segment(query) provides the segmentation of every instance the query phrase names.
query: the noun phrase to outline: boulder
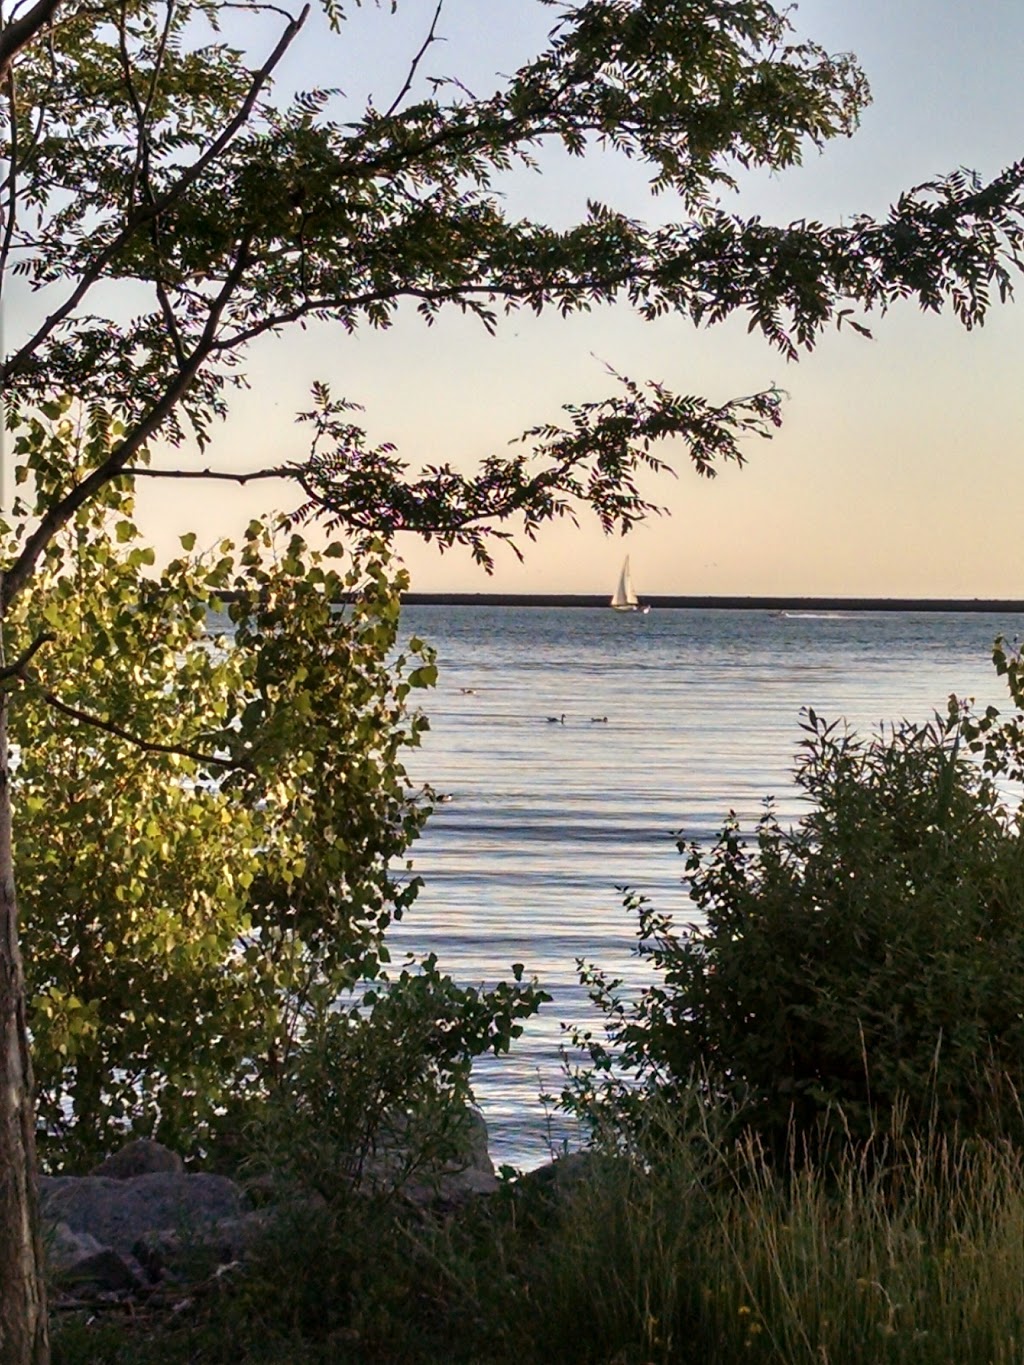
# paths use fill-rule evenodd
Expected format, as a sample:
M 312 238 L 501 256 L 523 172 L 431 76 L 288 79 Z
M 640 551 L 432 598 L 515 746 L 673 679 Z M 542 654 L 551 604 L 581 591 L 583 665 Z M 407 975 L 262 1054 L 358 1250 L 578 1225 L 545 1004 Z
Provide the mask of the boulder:
M 536 1192 L 553 1199 L 561 1199 L 569 1196 L 582 1185 L 594 1179 L 608 1163 L 608 1158 L 591 1151 L 578 1151 L 557 1157 L 550 1162 L 521 1174 L 515 1182 L 515 1190 L 522 1195 Z
M 174 1152 L 157 1142 L 147 1139 L 137 1139 L 128 1143 L 90 1171 L 88 1175 L 122 1179 L 130 1179 L 143 1174 L 162 1173 L 182 1174 L 184 1170 L 182 1159 Z
M 219 1220 L 215 1223 L 206 1225 L 188 1238 L 173 1230 L 146 1232 L 133 1246 L 133 1254 L 151 1280 L 163 1279 L 167 1273 L 180 1270 L 182 1263 L 188 1261 L 189 1253 L 198 1249 L 221 1265 L 235 1262 L 243 1258 L 253 1245 L 273 1224 L 272 1210 L 262 1209 Z
M 102 1244 L 120 1253 L 131 1254 L 133 1246 L 147 1234 L 169 1230 L 201 1242 L 204 1232 L 223 1219 L 237 1218 L 244 1210 L 244 1199 L 238 1186 L 226 1177 L 210 1174 L 180 1174 L 157 1172 L 120 1179 L 106 1176 L 40 1178 L 40 1198 L 43 1217 L 52 1222 L 63 1222 L 74 1232 L 88 1233 Z
M 402 1122 L 395 1125 L 396 1137 L 389 1143 L 384 1143 L 367 1162 L 363 1171 L 363 1180 L 372 1188 L 394 1186 L 410 1201 L 418 1206 L 437 1205 L 452 1207 L 460 1205 L 473 1197 L 493 1194 L 500 1186 L 489 1152 L 486 1122 L 478 1109 L 468 1106 L 458 1117 L 454 1132 L 445 1136 L 452 1141 L 453 1153 L 447 1160 L 414 1166 L 406 1177 L 402 1169 L 409 1159 L 408 1149 L 403 1143 Z
M 56 1284 L 60 1290 L 91 1295 L 97 1293 L 114 1293 L 137 1290 L 145 1281 L 143 1269 L 133 1257 L 120 1254 L 102 1244 L 89 1233 L 77 1232 L 61 1221 L 51 1229 L 46 1244 L 48 1266 Z

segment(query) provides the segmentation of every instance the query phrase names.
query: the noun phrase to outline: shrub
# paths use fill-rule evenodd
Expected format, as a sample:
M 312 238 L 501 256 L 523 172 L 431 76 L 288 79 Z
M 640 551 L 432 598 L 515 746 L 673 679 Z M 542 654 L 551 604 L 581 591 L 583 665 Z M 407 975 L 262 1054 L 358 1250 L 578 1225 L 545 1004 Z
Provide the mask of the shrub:
M 732 1130 L 756 1129 L 777 1152 L 792 1140 L 843 1130 L 856 1138 L 887 1129 L 898 1107 L 910 1132 L 935 1127 L 975 1136 L 1024 1136 L 1018 1096 L 1024 1087 L 1024 850 L 1017 821 L 1003 804 L 994 781 L 1006 768 L 1008 721 L 1002 747 L 993 741 L 998 713 L 991 709 L 981 723 L 952 698 L 948 713 L 929 724 L 889 727 L 864 740 L 808 710 L 795 777 L 814 808 L 792 828 L 782 828 L 769 802 L 750 842 L 731 815 L 711 850 L 684 846 L 691 899 L 702 920 L 682 928 L 637 895 L 627 901 L 639 914 L 639 955 L 651 962 L 657 980 L 631 1002 L 594 967 L 582 973 L 605 1017 L 608 1042 L 586 1039 L 594 1066 L 567 1089 L 567 1105 L 591 1113 L 605 1105 L 628 1118 L 652 1091 L 667 1097 L 686 1095 L 693 1078 L 730 1110 Z M 989 751 L 1004 762 L 976 763 L 967 755 L 986 726 Z
M 128 1136 L 155 1136 L 184 1153 L 233 1159 L 244 1123 L 289 1076 L 293 1056 L 336 1000 L 358 983 L 380 982 L 387 962 L 386 931 L 413 904 L 420 884 L 407 858 L 430 810 L 430 792 L 411 789 L 403 761 L 428 725 L 413 698 L 437 678 L 432 651 L 418 638 L 399 649 L 400 598 L 408 580 L 382 544 L 366 543 L 354 557 L 332 544 L 319 552 L 274 520 L 250 523 L 239 546 L 222 540 L 213 555 L 194 555 L 194 535 L 181 538 L 185 554 L 155 575 L 153 552 L 139 541 L 129 494 L 113 485 L 50 541 L 29 591 L 7 617 L 6 647 L 32 659 L 11 725 L 17 748 L 17 855 L 42 1159 L 52 1169 L 86 1169 Z M 69 402 L 58 404 L 52 422 L 26 421 L 17 427 L 17 452 L 30 463 L 37 497 L 54 481 L 86 477 L 105 451 L 111 423 L 98 408 L 83 412 Z M 450 1018 L 449 1051 L 463 1059 L 537 1006 L 532 988 L 506 985 Z M 400 1020 L 392 1007 L 387 1037 L 394 1058 L 404 1045 L 398 1024 L 408 1024 L 415 1068 L 422 1044 L 413 1010 Z M 230 617 L 231 642 L 206 635 L 211 611 Z

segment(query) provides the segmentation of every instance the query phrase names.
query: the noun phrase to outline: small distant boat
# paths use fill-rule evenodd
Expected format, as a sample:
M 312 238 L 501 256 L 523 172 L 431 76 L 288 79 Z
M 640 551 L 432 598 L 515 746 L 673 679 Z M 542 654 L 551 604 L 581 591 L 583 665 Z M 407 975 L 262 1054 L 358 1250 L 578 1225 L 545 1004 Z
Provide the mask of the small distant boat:
M 634 590 L 631 578 L 628 554 L 624 561 L 618 582 L 610 601 L 610 606 L 615 610 L 621 612 L 637 612 L 643 614 L 647 614 L 651 608 L 646 605 L 641 605 Z

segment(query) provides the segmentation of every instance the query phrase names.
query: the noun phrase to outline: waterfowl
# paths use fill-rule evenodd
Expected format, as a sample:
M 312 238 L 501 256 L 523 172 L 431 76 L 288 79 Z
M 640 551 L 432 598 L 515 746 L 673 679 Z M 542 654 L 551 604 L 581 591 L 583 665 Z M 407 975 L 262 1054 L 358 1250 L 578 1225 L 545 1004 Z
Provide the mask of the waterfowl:
M 548 723 L 558 723 L 565 724 L 565 715 L 563 712 L 560 716 L 548 716 L 547 719 Z

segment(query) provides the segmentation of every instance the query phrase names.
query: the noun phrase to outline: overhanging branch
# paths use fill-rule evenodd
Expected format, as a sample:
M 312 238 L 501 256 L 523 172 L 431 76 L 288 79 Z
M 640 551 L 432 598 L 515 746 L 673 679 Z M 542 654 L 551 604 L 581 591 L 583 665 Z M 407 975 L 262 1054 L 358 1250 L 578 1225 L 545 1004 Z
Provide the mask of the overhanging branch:
M 252 79 L 247 94 L 236 112 L 203 154 L 185 170 L 172 187 L 159 197 L 130 214 L 124 226 L 83 273 L 78 284 L 62 305 L 47 317 L 33 336 L 6 363 L 0 356 L 0 385 L 27 365 L 39 347 L 76 308 L 139 229 L 144 227 L 180 200 L 187 190 L 219 156 L 248 120 L 264 87 L 308 17 L 310 7 L 307 2 L 297 19 L 291 21 L 268 59 Z
M 15 57 L 32 42 L 39 32 L 47 26 L 53 18 L 59 6 L 60 0 L 37 0 L 36 4 L 22 16 L 6 25 L 0 32 L 0 80 L 4 79 Z
M 228 758 L 206 753 L 186 746 L 169 745 L 147 740 L 96 714 L 68 704 L 62 701 L 52 692 L 46 692 L 43 697 L 46 703 L 62 714 L 81 723 L 111 734 L 144 752 L 157 753 L 187 758 L 203 766 L 216 766 L 226 770 L 251 770 L 251 763 L 246 759 Z

